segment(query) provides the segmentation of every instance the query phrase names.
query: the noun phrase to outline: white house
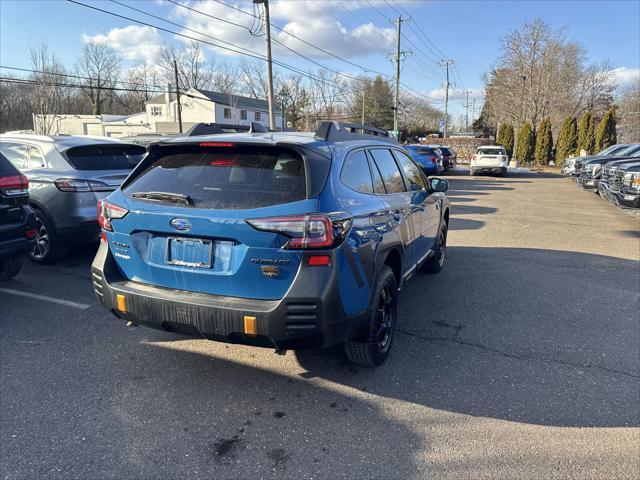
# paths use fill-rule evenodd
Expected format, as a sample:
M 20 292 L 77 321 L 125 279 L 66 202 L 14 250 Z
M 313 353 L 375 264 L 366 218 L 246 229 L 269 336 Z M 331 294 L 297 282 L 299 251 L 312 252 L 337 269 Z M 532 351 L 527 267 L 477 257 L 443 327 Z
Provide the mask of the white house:
M 175 94 L 167 92 L 153 97 L 146 103 L 144 112 L 127 115 L 78 115 L 66 114 L 41 116 L 33 114 L 34 133 L 82 135 L 98 135 L 120 137 L 145 133 L 178 133 L 177 99 Z M 268 101 L 230 94 L 191 89 L 181 94 L 181 106 L 183 131 L 187 131 L 192 126 L 199 123 L 212 123 L 242 125 L 248 125 L 252 122 L 258 122 L 269 128 Z M 282 127 L 282 111 L 277 107 L 274 117 L 277 130 Z

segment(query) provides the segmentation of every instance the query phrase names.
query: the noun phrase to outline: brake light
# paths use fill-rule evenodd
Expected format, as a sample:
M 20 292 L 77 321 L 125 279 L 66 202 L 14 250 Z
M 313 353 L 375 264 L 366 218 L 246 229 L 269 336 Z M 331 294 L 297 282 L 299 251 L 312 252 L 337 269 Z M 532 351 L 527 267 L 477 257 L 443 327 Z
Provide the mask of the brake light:
M 230 142 L 202 142 L 198 144 L 201 147 L 235 147 L 235 144 Z
M 307 215 L 300 215 L 247 219 L 247 223 L 257 230 L 278 233 L 288 237 L 288 242 L 283 246 L 287 249 L 306 249 L 329 248 L 337 246 L 346 236 L 351 226 L 351 219 L 341 219 L 337 220 L 321 214 L 309 214 Z
M 437 157 L 435 156 L 429 156 L 428 159 L 433 163 L 437 163 Z
M 54 181 L 54 183 L 59 190 L 65 192 L 96 192 L 113 191 L 114 188 L 102 182 L 70 178 L 60 178 Z
M 212 166 L 221 167 L 227 167 L 240 166 L 240 164 L 233 160 L 223 159 L 218 159 L 220 160 L 215 160 L 210 162 L 211 167 Z
M 97 205 L 98 209 L 98 220 L 100 225 L 104 230 L 109 231 L 113 231 L 111 223 L 111 219 L 120 219 L 126 216 L 130 212 L 126 209 L 110 203 L 105 200 L 99 200 Z
M 26 176 L 22 174 L 8 176 L 4 177 L 0 177 L 0 189 L 4 194 L 8 196 L 23 195 L 28 193 L 29 182 Z
M 474 154 L 472 157 L 472 161 L 476 161 L 477 159 L 477 155 Z

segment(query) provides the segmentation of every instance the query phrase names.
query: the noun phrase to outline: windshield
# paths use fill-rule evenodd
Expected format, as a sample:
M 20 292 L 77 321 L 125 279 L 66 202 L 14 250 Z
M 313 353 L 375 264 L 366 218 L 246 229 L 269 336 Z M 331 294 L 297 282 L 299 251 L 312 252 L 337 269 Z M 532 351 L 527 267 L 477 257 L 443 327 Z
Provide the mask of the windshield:
M 597 155 L 612 155 L 616 153 L 617 152 L 625 150 L 629 148 L 629 146 L 627 145 L 612 145 L 599 152 Z
M 243 209 L 264 207 L 298 201 L 306 198 L 306 179 L 304 162 L 300 155 L 287 149 L 270 147 L 240 146 L 207 148 L 196 145 L 159 148 L 159 156 L 128 185 L 124 189 L 125 193 L 134 197 L 161 200 L 165 193 L 173 197 L 188 198 L 189 201 L 181 203 L 199 208 L 216 209 Z
M 640 145 L 633 145 L 622 148 L 621 150 L 616 152 L 614 156 L 629 156 L 634 155 L 640 153 Z
M 131 170 L 140 162 L 146 151 L 144 147 L 137 145 L 129 145 L 110 144 L 106 145 L 91 145 L 75 147 L 71 148 L 65 152 L 68 162 L 74 169 L 81 170 Z

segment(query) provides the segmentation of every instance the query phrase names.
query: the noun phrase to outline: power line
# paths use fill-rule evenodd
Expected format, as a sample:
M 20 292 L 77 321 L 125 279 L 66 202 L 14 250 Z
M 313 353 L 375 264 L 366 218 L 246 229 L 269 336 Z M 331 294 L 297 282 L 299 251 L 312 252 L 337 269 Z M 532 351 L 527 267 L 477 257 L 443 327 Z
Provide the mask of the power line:
M 215 37 L 198 32 L 198 34 L 214 39 L 218 42 L 224 43 L 236 48 L 232 48 L 194 37 L 162 27 L 129 17 L 83 3 L 76 0 L 67 0 L 68 2 L 83 6 L 87 8 L 143 25 L 152 27 L 165 32 L 169 33 L 198 42 L 235 53 L 264 61 L 266 60 L 264 56 L 257 54 L 235 44 L 218 39 Z M 316 76 L 280 61 L 272 61 L 283 68 L 315 80 L 326 84 L 326 81 Z M 180 25 L 181 29 L 186 27 Z
M 386 78 L 391 78 L 391 76 L 383 73 L 372 70 L 350 61 L 346 60 L 308 42 L 271 23 L 270 25 L 279 30 L 317 49 L 356 66 L 366 72 L 367 71 L 377 74 Z M 353 80 L 359 80 L 358 78 L 330 68 L 325 65 L 315 61 L 278 41 L 275 39 L 272 40 L 295 54 L 321 67 L 334 73 Z M 220 4 L 229 7 L 248 16 L 256 17 L 255 15 L 219 0 L 214 0 Z M 424 98 L 430 101 L 431 98 L 403 84 L 404 88 L 414 93 L 417 98 Z M 196 8 L 191 10 L 199 12 Z M 76 3 L 75 0 L 67 0 Z M 219 39 L 215 39 L 218 41 L 223 41 Z

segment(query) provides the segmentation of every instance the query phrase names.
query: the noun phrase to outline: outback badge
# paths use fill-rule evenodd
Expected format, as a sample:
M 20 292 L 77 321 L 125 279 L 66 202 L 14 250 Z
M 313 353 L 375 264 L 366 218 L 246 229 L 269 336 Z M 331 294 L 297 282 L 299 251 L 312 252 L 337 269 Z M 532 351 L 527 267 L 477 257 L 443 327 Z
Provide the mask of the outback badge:
M 262 265 L 260 268 L 264 276 L 271 278 L 274 278 L 278 277 L 279 273 L 279 268 L 278 266 L 268 265 Z

